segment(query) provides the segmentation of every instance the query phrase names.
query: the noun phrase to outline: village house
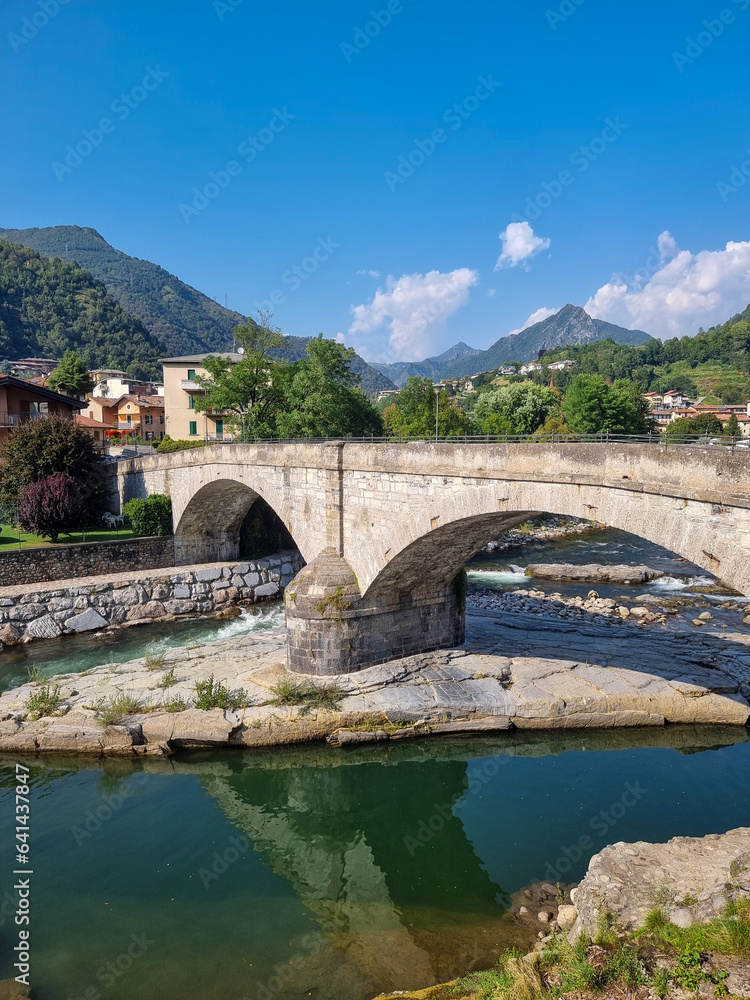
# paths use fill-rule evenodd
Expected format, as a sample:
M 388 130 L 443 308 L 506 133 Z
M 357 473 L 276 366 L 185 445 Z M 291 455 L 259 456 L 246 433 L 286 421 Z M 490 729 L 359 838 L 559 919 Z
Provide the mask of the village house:
M 91 396 L 116 400 L 125 395 L 163 396 L 164 390 L 163 384 L 151 381 L 134 379 L 128 376 L 124 371 L 104 369 L 98 369 L 90 373 L 95 384 Z
M 242 357 L 240 353 L 224 352 L 211 353 L 162 359 L 164 390 L 163 404 L 165 412 L 166 432 L 173 440 L 192 439 L 211 441 L 232 440 L 232 435 L 225 431 L 225 413 L 215 413 L 211 411 L 196 411 L 195 401 L 205 392 L 196 377 L 207 374 L 201 363 L 208 357 L 217 356 L 237 363 Z
M 671 390 L 664 393 L 662 402 L 665 408 L 682 408 L 690 405 L 689 397 L 677 390 Z
M 540 372 L 544 369 L 544 365 L 534 362 L 532 362 L 521 366 L 520 370 L 520 374 L 532 374 L 536 372 Z
M 86 431 L 93 440 L 96 448 L 99 452 L 104 453 L 106 449 L 108 425 L 82 413 L 75 414 L 75 422 Z
M 566 359 L 555 362 L 553 362 L 547 365 L 547 369 L 553 371 L 559 371 L 568 370 L 577 363 L 573 360 Z
M 114 425 L 114 431 L 120 434 L 132 435 L 148 441 L 159 440 L 165 436 L 165 412 L 164 399 L 159 396 L 133 395 L 125 395 L 116 401 L 114 408 L 116 415 L 116 421 Z
M 515 375 L 517 370 L 515 366 L 505 365 L 507 366 L 501 366 L 499 370 L 500 375 L 508 376 Z
M 14 428 L 28 421 L 47 417 L 54 414 L 73 418 L 74 414 L 86 406 L 85 402 L 56 392 L 43 386 L 32 383 L 12 375 L 0 375 L 0 446 L 6 442 Z
M 663 393 L 657 392 L 648 392 L 643 394 L 645 399 L 652 410 L 659 408 L 663 408 L 664 398 Z

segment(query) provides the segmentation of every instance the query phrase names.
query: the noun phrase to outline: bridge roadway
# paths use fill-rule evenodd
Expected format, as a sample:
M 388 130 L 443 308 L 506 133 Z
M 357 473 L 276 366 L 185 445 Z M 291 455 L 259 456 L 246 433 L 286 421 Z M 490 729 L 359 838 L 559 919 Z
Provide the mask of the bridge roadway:
M 173 503 L 176 565 L 238 558 L 240 527 L 255 500 L 261 496 L 287 525 L 307 564 L 286 590 L 289 665 L 297 671 L 324 674 L 343 673 L 413 653 L 456 645 L 463 640 L 464 565 L 481 547 L 504 530 L 542 512 L 596 520 L 656 542 L 721 578 L 743 594 L 750 594 L 750 455 L 743 449 L 627 443 L 344 442 L 342 441 L 221 445 L 119 462 L 116 471 L 119 502 L 156 492 L 170 495 Z

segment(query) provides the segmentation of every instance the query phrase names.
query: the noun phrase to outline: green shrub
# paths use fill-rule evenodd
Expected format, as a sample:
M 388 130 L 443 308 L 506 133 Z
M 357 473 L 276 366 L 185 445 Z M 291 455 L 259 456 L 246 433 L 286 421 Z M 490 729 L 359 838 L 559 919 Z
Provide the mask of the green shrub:
M 184 439 L 180 440 L 173 440 L 169 435 L 165 435 L 165 437 L 160 441 L 156 450 L 159 453 L 169 453 L 204 446 L 205 442 L 202 440 Z
M 165 689 L 171 686 L 175 683 L 175 669 L 173 665 L 169 670 L 165 671 L 161 679 L 157 684 L 158 687 Z
M 229 709 L 244 708 L 250 704 L 248 696 L 244 689 L 232 692 L 219 681 L 215 681 L 213 674 L 204 681 L 196 682 L 195 687 L 196 692 L 195 707 L 202 710 L 209 710 L 214 708 Z
M 177 713 L 185 710 L 187 706 L 184 700 L 179 694 L 169 699 L 163 701 L 161 706 L 167 713 Z
M 128 501 L 123 508 L 123 513 L 137 534 L 147 536 L 164 536 L 172 534 L 172 507 L 170 498 L 161 494 L 153 494 L 146 498 L 138 498 Z
M 279 706 L 299 706 L 306 712 L 314 708 L 333 710 L 338 710 L 340 700 L 345 693 L 335 684 L 317 686 L 313 684 L 307 684 L 301 683 L 290 677 L 285 677 L 270 689 L 274 697 L 270 703 Z
M 96 707 L 102 723 L 106 726 L 117 724 L 125 718 L 141 711 L 138 700 L 135 696 L 121 692 L 114 698 L 108 701 L 101 701 Z
M 45 684 L 37 690 L 32 693 L 27 700 L 26 707 L 32 720 L 36 720 L 46 716 L 50 716 L 54 714 L 61 700 L 60 689 L 58 685 L 53 685 Z

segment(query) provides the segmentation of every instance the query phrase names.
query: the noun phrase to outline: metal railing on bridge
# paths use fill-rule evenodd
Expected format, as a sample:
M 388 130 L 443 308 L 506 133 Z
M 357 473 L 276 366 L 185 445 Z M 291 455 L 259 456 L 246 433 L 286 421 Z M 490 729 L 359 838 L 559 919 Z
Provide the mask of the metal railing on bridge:
M 634 435 L 618 434 L 606 431 L 593 434 L 538 433 L 525 435 L 504 434 L 492 435 L 409 436 L 403 435 L 381 436 L 341 436 L 294 438 L 249 438 L 244 441 L 207 440 L 205 446 L 235 447 L 244 444 L 298 444 L 345 443 L 384 444 L 392 445 L 421 443 L 428 444 L 450 444 L 455 446 L 471 444 L 633 444 L 657 446 L 663 449 L 690 446 L 704 448 L 721 448 L 750 453 L 750 438 L 737 436 L 683 435 L 669 435 L 656 432 Z M 151 449 L 143 449 L 143 452 L 154 454 Z

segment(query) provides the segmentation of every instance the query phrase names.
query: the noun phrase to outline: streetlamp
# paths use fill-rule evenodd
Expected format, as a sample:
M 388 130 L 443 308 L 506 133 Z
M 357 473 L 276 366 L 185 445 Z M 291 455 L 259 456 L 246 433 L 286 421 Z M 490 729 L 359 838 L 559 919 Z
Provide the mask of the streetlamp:
M 432 386 L 435 392 L 436 400 L 436 443 L 438 439 L 439 425 L 439 402 L 440 392 L 444 387 L 441 383 L 437 383 Z

